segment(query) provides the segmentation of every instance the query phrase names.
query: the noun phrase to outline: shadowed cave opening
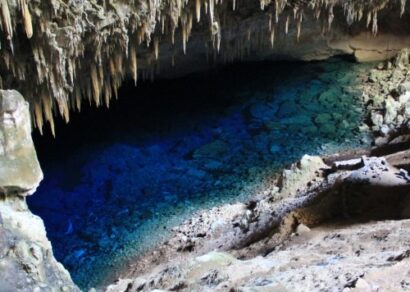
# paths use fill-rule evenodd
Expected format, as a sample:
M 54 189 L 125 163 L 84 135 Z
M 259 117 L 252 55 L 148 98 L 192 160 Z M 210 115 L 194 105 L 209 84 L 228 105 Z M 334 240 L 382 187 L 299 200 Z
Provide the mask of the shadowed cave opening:
M 273 62 L 236 64 L 172 80 L 159 79 L 154 82 L 141 82 L 136 88 L 132 82 L 125 82 L 119 92 L 119 100 L 111 103 L 110 109 L 90 107 L 84 104 L 82 112 L 73 115 L 69 124 L 57 123 L 55 140 L 48 132 L 42 137 L 35 131 L 34 139 L 45 177 L 36 194 L 28 199 L 31 210 L 43 218 L 56 257 L 70 272 L 75 282 L 83 289 L 102 285 L 112 280 L 126 264 L 165 239 L 171 228 L 199 210 L 245 199 L 263 190 L 263 186 L 282 168 L 296 161 L 304 154 L 328 154 L 341 150 L 367 146 L 369 134 L 360 130 L 364 114 L 357 83 L 358 74 L 368 69 L 369 65 L 357 64 L 346 58 L 337 58 L 322 62 Z

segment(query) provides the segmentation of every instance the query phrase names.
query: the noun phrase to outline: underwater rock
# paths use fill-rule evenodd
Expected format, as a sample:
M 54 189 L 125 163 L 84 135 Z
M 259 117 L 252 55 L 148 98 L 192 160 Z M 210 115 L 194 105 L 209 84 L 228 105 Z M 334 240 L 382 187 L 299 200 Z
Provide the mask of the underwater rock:
M 330 89 L 320 94 L 319 99 L 319 101 L 322 105 L 330 107 L 335 103 L 335 101 L 341 98 L 343 93 L 342 92 L 340 87 L 339 86 L 335 86 Z
M 251 116 L 255 119 L 257 119 L 263 121 L 268 121 L 274 118 L 277 110 L 279 109 L 277 108 L 259 103 L 258 103 L 251 106 L 249 111 L 250 111 Z
M 271 154 L 276 154 L 281 152 L 282 148 L 280 145 L 276 144 L 271 144 L 269 150 Z
M 203 146 L 195 151 L 192 158 L 197 159 L 211 158 L 217 159 L 223 157 L 228 151 L 228 144 L 220 140 L 217 140 Z
M 301 111 L 297 108 L 299 107 L 295 102 L 291 101 L 284 101 L 279 107 L 279 108 L 277 112 L 277 117 L 281 119 L 284 118 L 286 118 L 298 113 Z

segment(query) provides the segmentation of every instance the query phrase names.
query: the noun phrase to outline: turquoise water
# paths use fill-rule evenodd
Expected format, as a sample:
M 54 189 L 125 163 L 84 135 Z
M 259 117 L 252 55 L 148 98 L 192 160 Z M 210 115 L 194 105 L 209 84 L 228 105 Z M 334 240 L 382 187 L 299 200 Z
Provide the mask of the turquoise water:
M 167 238 L 171 228 L 199 210 L 216 206 L 228 202 L 243 200 L 261 191 L 265 181 L 282 168 L 296 161 L 304 154 L 326 154 L 349 148 L 362 147 L 363 134 L 359 130 L 364 114 L 357 85 L 357 75 L 368 67 L 339 59 L 326 62 L 304 63 L 263 63 L 236 65 L 174 80 L 160 80 L 150 84 L 142 84 L 136 89 L 126 83 L 120 93 L 120 99 L 112 105 L 110 110 L 86 108 L 84 112 L 73 117 L 70 124 L 57 126 L 57 138 L 35 136 L 35 140 L 45 177 L 37 193 L 29 199 L 30 208 L 43 218 L 57 258 L 70 272 L 75 282 L 84 289 L 112 281 L 116 270 L 120 270 L 126 263 Z

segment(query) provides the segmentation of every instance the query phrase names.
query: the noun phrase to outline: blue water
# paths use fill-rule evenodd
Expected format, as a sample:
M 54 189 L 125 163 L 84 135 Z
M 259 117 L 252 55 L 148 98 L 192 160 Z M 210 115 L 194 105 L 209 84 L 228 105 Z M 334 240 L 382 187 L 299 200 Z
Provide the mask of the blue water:
M 44 219 L 56 258 L 69 270 L 75 282 L 84 289 L 106 283 L 130 260 L 134 260 L 145 251 L 166 238 L 170 229 L 197 211 L 224 203 L 242 200 L 262 190 L 265 182 L 279 170 L 297 160 L 304 154 L 323 154 L 356 147 L 363 147 L 361 141 L 363 134 L 358 130 L 364 115 L 360 100 L 360 92 L 356 89 L 357 75 L 367 67 L 342 60 L 337 59 L 326 62 L 306 63 L 262 63 L 237 65 L 175 80 L 160 80 L 150 84 L 142 84 L 136 89 L 126 83 L 120 93 L 120 99 L 112 104 L 110 110 L 85 108 L 84 112 L 73 116 L 69 125 L 58 124 L 57 138 L 34 136 L 45 177 L 36 194 L 29 199 L 30 208 Z

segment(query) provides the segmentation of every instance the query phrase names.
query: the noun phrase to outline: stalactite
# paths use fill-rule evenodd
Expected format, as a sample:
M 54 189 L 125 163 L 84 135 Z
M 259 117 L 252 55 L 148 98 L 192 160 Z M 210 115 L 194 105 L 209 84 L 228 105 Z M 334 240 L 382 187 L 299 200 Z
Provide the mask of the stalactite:
M 197 22 L 200 22 L 201 14 L 201 0 L 196 0 L 196 18 Z
M 22 5 L 21 10 L 22 8 L 22 14 L 24 26 L 27 38 L 29 38 L 30 39 L 33 35 L 32 19 L 31 16 L 26 0 L 20 0 L 22 1 Z
M 42 109 L 40 103 L 42 101 L 38 101 L 34 103 L 34 118 L 35 124 L 37 129 L 39 129 L 40 133 L 43 134 L 43 114 Z
M 62 109 L 62 113 L 63 113 L 62 115 L 66 123 L 69 123 L 70 117 L 68 102 L 68 100 L 63 100 L 65 101 L 60 102 Z
M 82 97 L 100 106 L 104 97 L 107 107 L 113 93 L 117 98 L 117 90 L 126 74 L 130 73 L 136 84 L 138 78 L 137 51 L 139 45 L 146 44 L 154 52 L 145 56 L 146 49 L 141 51 L 145 59 L 150 58 L 158 62 L 142 66 L 151 71 L 140 70 L 149 78 L 155 71 L 160 69 L 159 56 L 162 42 L 171 35 L 172 44 L 175 44 L 175 29 L 180 28 L 184 55 L 193 30 L 193 17 L 199 22 L 203 21 L 209 27 L 211 32 L 206 41 L 215 48 L 206 54 L 207 59 L 211 54 L 216 58 L 222 45 L 224 49 L 222 57 L 227 63 L 242 57 L 253 49 L 259 49 L 268 45 L 274 46 L 276 30 L 283 27 L 287 35 L 289 31 L 290 13 L 294 11 L 297 39 L 301 36 L 304 13 L 311 13 L 314 18 L 322 20 L 324 33 L 329 30 L 334 18 L 333 10 L 335 6 L 343 6 L 347 24 L 359 21 L 367 14 L 367 26 L 375 35 L 378 30 L 378 14 L 388 3 L 397 4 L 402 16 L 405 12 L 407 0 L 258 0 L 260 7 L 269 17 L 269 36 L 266 32 L 266 23 L 262 23 L 265 29 L 252 27 L 239 30 L 232 27 L 230 5 L 233 11 L 237 11 L 237 0 L 230 2 L 219 0 L 183 0 L 161 1 L 154 0 L 140 1 L 123 1 L 121 5 L 128 5 L 132 12 L 140 7 L 144 13 L 136 14 L 129 19 L 122 19 L 121 13 L 117 13 L 113 19 L 105 18 L 103 4 L 111 11 L 117 9 L 115 0 L 109 6 L 107 1 L 97 1 L 85 12 L 79 8 L 76 12 L 74 1 L 56 1 L 50 6 L 55 9 L 45 14 L 39 1 L 14 0 L 0 0 L 0 21 L 3 38 L 8 40 L 8 46 L 1 48 L 2 66 L 10 78 L 3 80 L 6 87 L 12 82 L 21 82 L 27 89 L 27 99 L 43 106 L 34 106 L 32 110 L 38 128 L 47 120 L 51 126 L 53 115 L 59 112 L 67 121 L 69 111 L 75 108 L 80 111 Z M 29 50 L 33 58 L 23 65 L 18 59 L 21 50 Z M 97 32 L 89 43 L 82 40 L 84 32 Z M 23 48 L 22 38 L 33 38 L 29 45 Z M 13 43 L 20 49 L 19 54 L 13 55 Z M 232 35 L 243 35 L 232 42 Z M 43 122 L 39 117 L 39 111 L 43 111 Z M 227 40 L 222 44 L 222 31 Z M 76 27 L 81 27 L 85 31 L 77 32 Z M 81 80 L 81 76 L 90 76 L 87 80 Z M 175 64 L 175 56 L 172 52 L 172 63 Z M 200 17 L 203 10 L 208 17 Z M 17 30 L 26 33 L 19 36 Z M 43 93 L 38 94 L 39 87 Z M 103 22 L 103 18 L 111 21 Z M 99 34 L 100 29 L 105 33 Z M 43 98 L 51 101 L 44 102 Z
M 209 0 L 209 8 L 210 22 L 213 23 L 214 21 L 214 11 L 215 7 L 214 6 L 214 1 L 216 0 Z
M 191 13 L 188 13 L 187 31 L 187 37 L 188 41 L 191 35 L 193 24 L 193 17 Z
M 274 48 L 275 36 L 275 28 L 274 25 L 270 32 L 270 39 L 271 47 Z
M 77 111 L 80 112 L 81 110 L 81 97 L 82 99 L 81 92 L 79 86 L 76 86 L 74 91 L 75 99 L 76 102 L 75 103 Z
M 137 56 L 136 47 L 132 45 L 130 48 L 130 56 L 129 54 L 130 62 L 130 70 L 132 74 L 132 77 L 134 81 L 135 85 L 137 85 L 138 77 L 138 67 Z
M 404 14 L 406 7 L 406 1 L 408 0 L 400 0 L 401 10 L 400 12 L 401 16 Z
M 92 64 L 90 68 L 90 74 L 91 82 L 93 90 L 93 98 L 96 105 L 99 106 L 100 104 L 100 87 L 98 75 L 96 65 L 94 64 Z
M 6 39 L 11 42 L 13 37 L 13 28 L 12 26 L 10 12 L 7 0 L 1 0 L 0 2 L 1 8 L 0 6 L 1 12 L 1 19 L 2 29 L 5 33 Z
M 289 14 L 286 18 L 285 27 L 285 33 L 287 36 L 289 29 L 289 23 L 290 19 Z
M 186 48 L 187 38 L 186 27 L 184 26 L 181 27 L 182 39 L 183 53 L 186 54 Z
M 173 46 L 175 43 L 175 27 L 172 28 L 171 37 L 171 42 Z
M 372 20 L 372 13 L 369 11 L 367 15 L 366 27 L 368 28 Z
M 373 15 L 372 27 L 372 31 L 374 35 L 376 35 L 378 31 L 378 14 L 376 10 Z
M 331 4 L 328 10 L 328 30 L 330 31 L 334 18 L 334 14 L 333 12 L 334 6 L 332 5 Z
M 159 41 L 158 37 L 155 37 L 154 40 L 154 50 L 155 60 L 158 60 L 159 56 Z
M 110 82 L 104 82 L 104 86 L 103 88 L 104 90 L 105 104 L 108 109 L 110 105 L 111 94 L 111 91 Z
M 297 40 L 299 41 L 301 33 L 302 24 L 303 20 L 303 10 L 299 12 L 299 15 L 297 25 Z

